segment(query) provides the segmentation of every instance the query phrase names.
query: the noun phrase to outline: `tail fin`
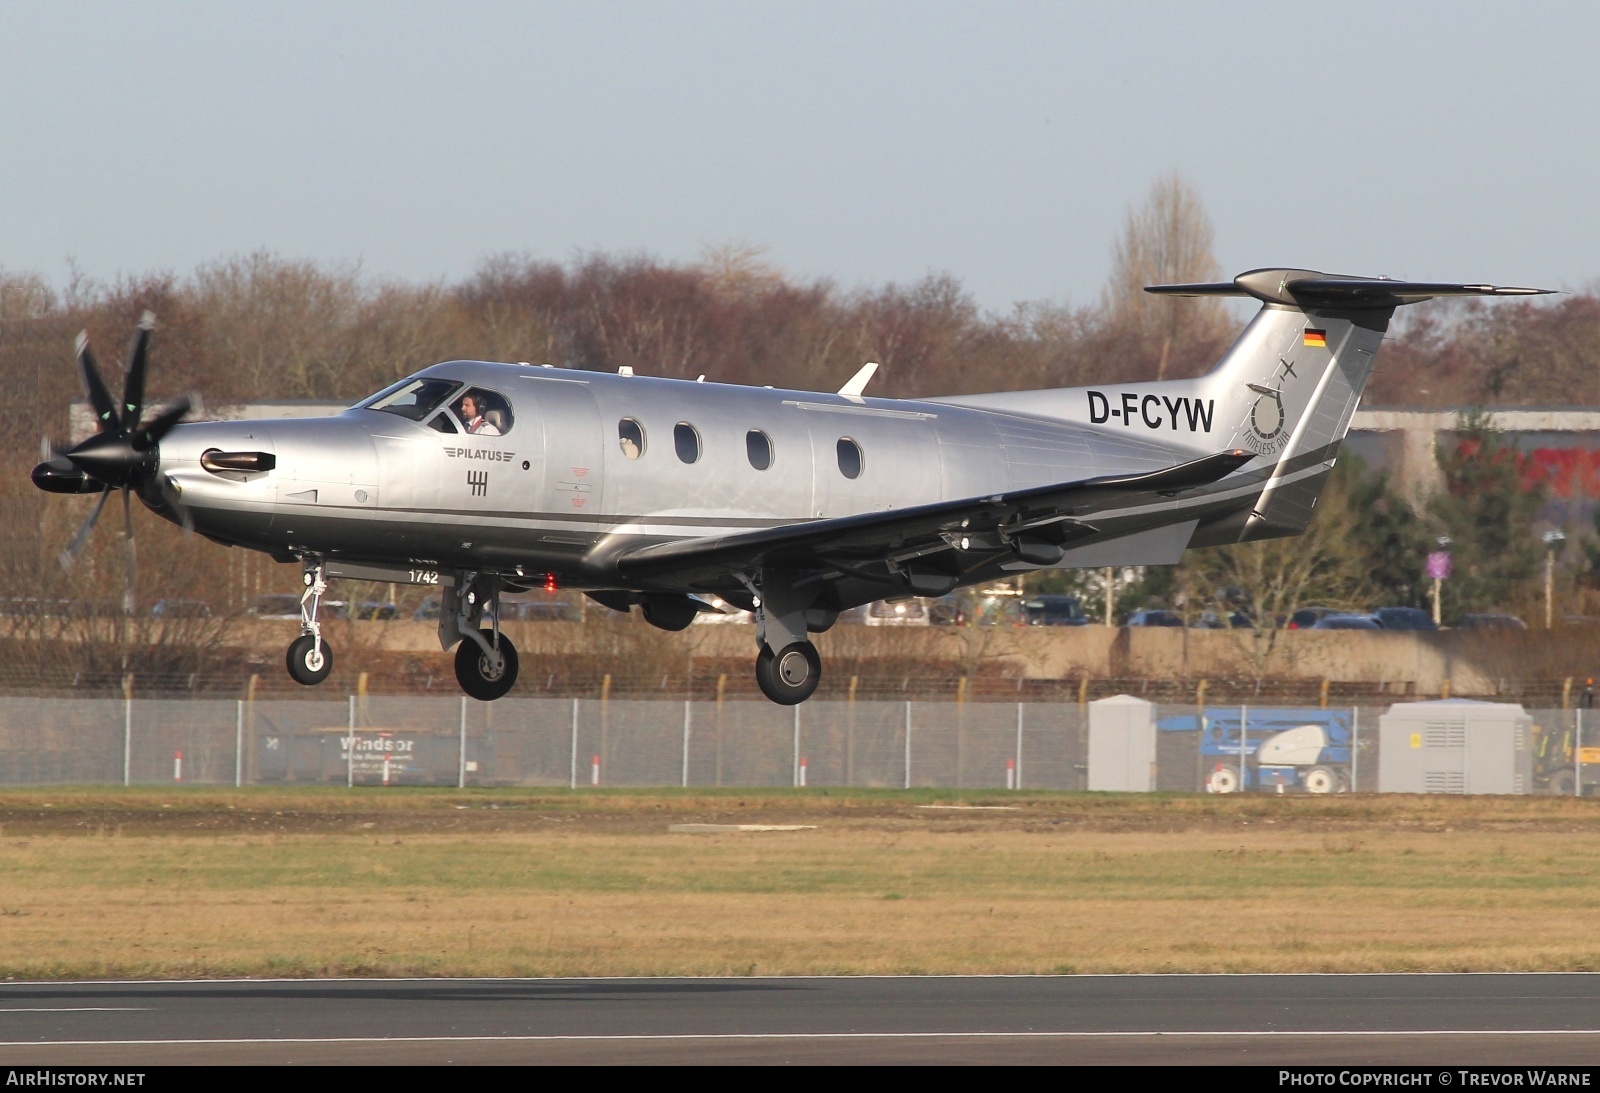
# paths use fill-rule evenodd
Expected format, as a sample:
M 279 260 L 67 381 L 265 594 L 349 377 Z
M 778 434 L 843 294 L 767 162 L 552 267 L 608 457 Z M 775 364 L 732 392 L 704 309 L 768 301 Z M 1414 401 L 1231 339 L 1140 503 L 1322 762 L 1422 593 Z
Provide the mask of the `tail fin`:
M 1260 457 L 1241 473 L 1258 475 L 1262 488 L 1253 501 L 1198 527 L 1191 547 L 1295 534 L 1305 529 L 1319 491 L 1349 426 L 1395 308 L 1440 296 L 1530 296 L 1547 290 L 1479 285 L 1410 282 L 1334 275 L 1299 269 L 1257 269 L 1225 283 L 1151 286 L 1146 291 L 1164 295 L 1252 297 L 1264 306 L 1211 372 L 1194 379 L 969 396 L 939 400 L 1004 411 L 1048 416 L 1159 442 L 1164 448 L 1206 454 L 1242 447 Z
M 1193 546 L 1293 535 L 1304 530 L 1358 404 L 1389 321 L 1397 307 L 1441 296 L 1523 296 L 1539 294 L 1546 290 L 1478 285 L 1409 282 L 1324 274 L 1306 270 L 1266 269 L 1250 271 L 1225 284 L 1151 286 L 1145 291 L 1170 295 L 1244 296 L 1262 300 L 1263 308 L 1212 372 L 1192 382 L 1199 389 L 1193 396 L 1216 400 L 1218 417 L 1233 428 L 1219 446 L 1245 448 L 1273 462 L 1255 504 L 1198 531 Z

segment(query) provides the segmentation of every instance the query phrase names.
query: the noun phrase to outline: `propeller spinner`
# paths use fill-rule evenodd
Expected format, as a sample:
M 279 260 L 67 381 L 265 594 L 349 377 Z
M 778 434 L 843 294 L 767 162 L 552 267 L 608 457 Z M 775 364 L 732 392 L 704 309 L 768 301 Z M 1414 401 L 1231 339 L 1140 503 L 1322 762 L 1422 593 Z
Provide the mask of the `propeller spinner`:
M 43 460 L 30 473 L 34 485 L 47 492 L 67 494 L 101 493 L 100 500 L 60 559 L 69 568 L 83 548 L 113 489 L 122 490 L 127 533 L 130 540 L 129 489 L 151 486 L 157 464 L 159 440 L 191 410 L 192 402 L 184 396 L 149 421 L 141 423 L 148 361 L 148 343 L 155 315 L 144 312 L 129 351 L 120 408 L 106 388 L 85 331 L 78 336 L 75 346 L 79 376 L 96 419 L 96 433 L 74 447 L 65 450 L 46 439 L 43 444 Z

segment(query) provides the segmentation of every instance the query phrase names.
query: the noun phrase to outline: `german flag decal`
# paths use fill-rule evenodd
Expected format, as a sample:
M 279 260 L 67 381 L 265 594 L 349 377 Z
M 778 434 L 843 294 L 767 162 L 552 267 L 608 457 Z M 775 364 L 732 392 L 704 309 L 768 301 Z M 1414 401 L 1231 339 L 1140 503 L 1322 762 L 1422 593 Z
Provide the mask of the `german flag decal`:
M 1304 330 L 1303 341 L 1304 346 L 1316 348 L 1327 348 L 1326 330 L 1308 328 Z

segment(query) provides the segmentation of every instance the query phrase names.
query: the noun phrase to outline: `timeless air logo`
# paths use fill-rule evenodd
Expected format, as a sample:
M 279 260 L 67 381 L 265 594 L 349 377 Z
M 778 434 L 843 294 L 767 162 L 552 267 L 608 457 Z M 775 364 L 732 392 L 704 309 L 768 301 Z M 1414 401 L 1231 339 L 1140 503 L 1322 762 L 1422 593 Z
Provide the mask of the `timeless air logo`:
M 467 482 L 471 489 L 472 497 L 486 497 L 488 482 L 488 471 L 467 471 Z

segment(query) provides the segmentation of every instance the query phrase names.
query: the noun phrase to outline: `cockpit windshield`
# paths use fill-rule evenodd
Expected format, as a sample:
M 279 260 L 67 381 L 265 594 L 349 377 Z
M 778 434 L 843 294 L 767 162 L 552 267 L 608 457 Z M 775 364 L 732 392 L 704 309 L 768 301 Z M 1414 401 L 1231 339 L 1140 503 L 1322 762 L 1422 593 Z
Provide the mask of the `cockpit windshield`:
M 434 377 L 406 380 L 373 396 L 358 407 L 395 414 L 416 421 L 421 421 L 446 400 L 461 385 L 458 381 Z

